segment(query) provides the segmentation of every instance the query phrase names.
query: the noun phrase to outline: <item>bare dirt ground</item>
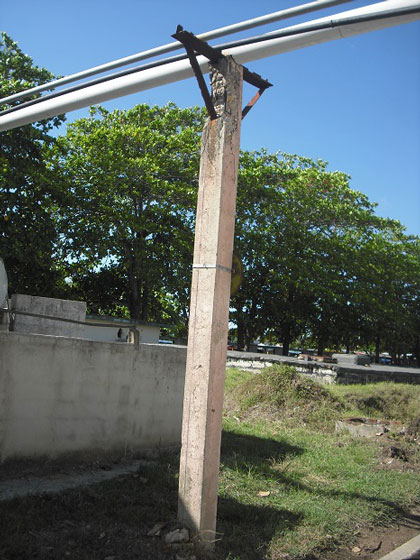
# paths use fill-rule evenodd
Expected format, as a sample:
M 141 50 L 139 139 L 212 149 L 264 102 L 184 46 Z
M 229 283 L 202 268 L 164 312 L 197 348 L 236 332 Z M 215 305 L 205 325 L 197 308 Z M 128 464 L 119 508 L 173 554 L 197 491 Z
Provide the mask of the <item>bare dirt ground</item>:
M 413 510 L 407 515 L 399 520 L 393 527 L 376 527 L 361 529 L 356 537 L 356 543 L 350 546 L 342 546 L 332 553 L 317 557 L 321 560 L 375 560 L 379 559 L 419 534 L 420 534 L 420 508 Z M 410 560 L 420 559 L 420 555 L 410 558 Z
M 179 527 L 176 521 L 177 494 L 176 475 L 176 460 L 169 456 L 155 460 L 110 458 L 96 461 L 50 461 L 7 463 L 0 467 L 0 560 L 64 559 L 89 560 L 190 560 L 202 558 L 194 548 L 194 542 L 167 544 L 164 539 L 167 533 Z M 378 559 L 420 533 L 420 508 L 411 512 L 391 527 L 361 528 L 355 536 L 355 543 L 307 560 L 335 560 Z M 262 559 L 250 541 L 248 559 Z M 147 534 L 160 522 L 165 525 L 153 536 Z M 216 551 L 216 559 L 227 558 Z
M 90 560 L 175 559 L 181 548 L 166 544 L 159 535 L 147 536 L 155 523 L 162 520 L 166 522 L 165 532 L 176 528 L 176 486 L 173 480 L 172 466 L 161 457 L 159 461 L 147 460 L 124 460 L 114 458 L 91 462 L 87 459 L 80 463 L 68 461 L 53 462 L 48 461 L 9 463 L 0 467 L 0 490 L 4 499 L 0 503 L 0 560 L 65 559 Z

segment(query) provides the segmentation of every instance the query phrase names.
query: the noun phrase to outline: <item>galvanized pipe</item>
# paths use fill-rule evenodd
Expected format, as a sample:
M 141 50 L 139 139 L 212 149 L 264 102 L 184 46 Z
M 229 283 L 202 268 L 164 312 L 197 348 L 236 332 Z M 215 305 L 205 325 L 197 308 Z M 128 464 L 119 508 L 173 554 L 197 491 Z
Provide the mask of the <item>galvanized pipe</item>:
M 420 0 L 387 0 L 377 4 L 344 12 L 309 22 L 313 24 L 331 22 L 328 28 L 285 37 L 276 38 L 224 50 L 223 54 L 233 56 L 237 62 L 243 64 L 251 61 L 318 44 L 392 26 L 410 22 L 420 19 Z M 45 100 L 33 105 L 0 117 L 0 131 L 10 129 L 94 104 L 182 80 L 194 76 L 188 60 L 182 60 L 127 76 L 121 77 L 49 100 Z M 201 56 L 197 58 L 203 72 L 208 72 L 208 60 Z M 400 15 L 403 9 L 419 10 L 415 13 Z M 284 30 L 293 29 L 297 31 L 306 24 L 301 24 Z M 375 18 L 371 21 L 366 20 L 369 15 Z M 350 19 L 352 24 L 346 26 L 345 22 Z M 392 9 L 395 13 L 391 18 L 389 13 Z M 380 14 L 384 14 L 384 19 L 380 19 Z M 360 15 L 360 22 L 356 21 Z
M 26 98 L 40 92 L 54 89 L 60 86 L 77 81 L 83 80 L 82 79 L 137 62 L 178 50 L 182 48 L 179 42 L 173 42 L 168 44 L 135 54 L 76 73 L 55 80 L 0 99 L 0 104 L 7 104 L 17 100 Z M 316 0 L 305 4 L 290 8 L 220 28 L 197 35 L 200 39 L 207 40 L 218 38 L 235 33 L 300 15 L 352 1 L 353 0 Z

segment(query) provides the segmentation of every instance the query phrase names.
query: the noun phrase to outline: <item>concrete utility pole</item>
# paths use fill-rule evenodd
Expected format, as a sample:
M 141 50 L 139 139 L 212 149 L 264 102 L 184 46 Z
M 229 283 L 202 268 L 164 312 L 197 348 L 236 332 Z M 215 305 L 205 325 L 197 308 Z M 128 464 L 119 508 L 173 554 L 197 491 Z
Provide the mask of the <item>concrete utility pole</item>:
M 200 172 L 195 237 L 185 388 L 184 399 L 179 491 L 178 518 L 195 532 L 203 549 L 212 550 L 216 537 L 216 521 L 223 399 L 226 362 L 230 290 L 240 138 L 242 95 L 242 68 L 229 56 L 217 62 L 211 72 L 212 96 L 218 119 L 207 121 L 202 135 Z

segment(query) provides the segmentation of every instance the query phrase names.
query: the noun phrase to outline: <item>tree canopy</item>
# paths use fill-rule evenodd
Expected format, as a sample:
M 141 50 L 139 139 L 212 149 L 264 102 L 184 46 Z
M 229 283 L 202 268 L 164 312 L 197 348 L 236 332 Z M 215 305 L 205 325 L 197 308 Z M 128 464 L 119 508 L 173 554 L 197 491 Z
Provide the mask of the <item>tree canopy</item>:
M 375 206 L 365 195 L 350 188 L 348 176 L 340 172 L 328 172 L 325 162 L 284 154 L 269 154 L 264 151 L 242 154 L 238 188 L 238 214 L 236 236 L 236 249 L 243 257 L 245 273 L 243 285 L 232 301 L 234 322 L 237 326 L 239 347 L 246 348 L 256 338 L 281 341 L 286 355 L 292 341 L 298 341 L 303 345 L 313 345 L 321 355 L 326 348 L 369 348 L 370 344 L 400 353 L 405 341 L 406 352 L 410 344 L 409 325 L 413 320 L 413 306 L 420 294 L 411 288 L 418 283 L 420 261 L 414 256 L 417 239 L 405 236 L 402 226 L 395 221 L 378 217 L 374 212 Z
M 40 295 L 57 294 L 62 288 L 62 278 L 55 255 L 55 246 L 58 235 L 55 220 L 56 207 L 60 202 L 60 194 L 55 187 L 54 181 L 45 164 L 43 149 L 54 141 L 49 132 L 63 121 L 64 117 L 56 117 L 35 124 L 0 133 L 0 253 L 5 262 L 9 274 L 10 288 L 13 292 L 27 292 Z M 35 66 L 31 58 L 23 53 L 15 42 L 6 34 L 2 33 L 0 39 L 0 97 L 4 97 L 50 80 L 55 77 L 45 69 Z
M 51 153 L 50 167 L 61 178 L 62 190 L 67 192 L 66 209 L 62 208 L 60 219 L 61 230 L 67 232 L 63 241 L 74 292 L 83 297 L 89 296 L 92 308 L 101 312 L 114 312 L 126 308 L 133 319 L 161 319 L 167 314 L 170 319 L 176 310 L 184 314 L 187 303 L 194 211 L 197 187 L 197 170 L 199 159 L 199 138 L 203 122 L 203 112 L 197 108 L 180 110 L 173 103 L 163 107 L 137 106 L 130 110 L 109 112 L 100 107 L 91 109 L 91 116 L 69 125 L 66 135 L 59 138 Z
M 9 272 L 11 291 L 51 296 L 61 295 L 86 300 L 91 312 L 173 323 L 178 334 L 186 335 L 201 136 L 205 113 L 197 108 L 181 109 L 170 103 L 164 107 L 139 105 L 127 111 L 92 108 L 90 115 L 69 125 L 65 134 L 54 140 L 50 132 L 63 121 L 63 116 L 0 134 L 0 253 Z M 231 299 L 231 318 L 239 348 L 246 349 L 256 339 L 282 343 L 285 355 L 293 344 L 318 349 L 366 349 L 378 354 L 385 349 L 395 357 L 411 351 L 420 359 L 420 238 L 406 235 L 401 223 L 375 215 L 375 205 L 362 193 L 350 188 L 350 178 L 343 172 L 329 171 L 326 163 L 295 155 L 257 151 L 240 154 L 235 251 L 243 262 L 243 283 Z M 37 67 L 6 34 L 2 34 L 0 45 L 0 94 L 4 96 L 54 78 L 47 70 Z

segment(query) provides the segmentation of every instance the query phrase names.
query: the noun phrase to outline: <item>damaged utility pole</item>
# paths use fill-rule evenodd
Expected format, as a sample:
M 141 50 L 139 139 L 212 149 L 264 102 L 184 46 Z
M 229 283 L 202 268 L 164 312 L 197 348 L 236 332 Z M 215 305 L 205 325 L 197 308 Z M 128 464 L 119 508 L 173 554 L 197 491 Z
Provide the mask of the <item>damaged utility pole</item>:
M 201 146 L 201 156 L 193 265 L 188 345 L 184 399 L 179 489 L 178 519 L 190 527 L 198 537 L 201 547 L 206 550 L 213 549 L 216 538 L 216 519 L 223 401 L 226 361 L 231 273 L 236 203 L 236 195 L 239 159 L 242 97 L 242 67 L 230 57 L 224 57 L 212 64 L 211 76 L 212 96 L 217 118 L 212 120 L 208 119 L 203 132 Z

